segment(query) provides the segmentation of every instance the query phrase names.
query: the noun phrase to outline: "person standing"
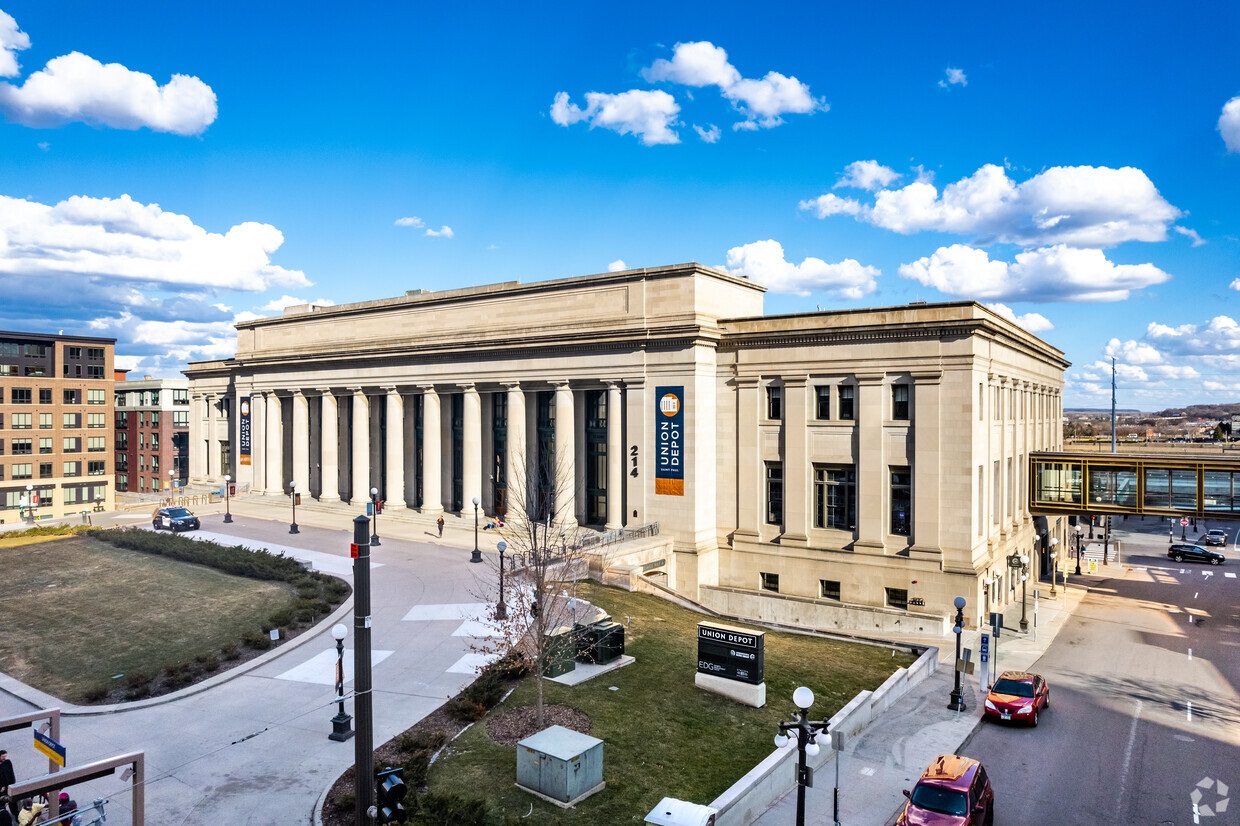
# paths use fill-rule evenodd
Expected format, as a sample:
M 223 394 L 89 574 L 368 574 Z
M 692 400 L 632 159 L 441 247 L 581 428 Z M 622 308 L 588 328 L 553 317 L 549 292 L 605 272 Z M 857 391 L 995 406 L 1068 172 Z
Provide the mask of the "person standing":
M 438 517 L 436 524 L 437 524 L 439 538 L 442 538 L 443 531 L 445 523 L 444 517 L 441 513 Z
M 15 772 L 11 761 L 6 750 L 0 750 L 0 795 L 9 796 L 9 787 L 16 782 Z

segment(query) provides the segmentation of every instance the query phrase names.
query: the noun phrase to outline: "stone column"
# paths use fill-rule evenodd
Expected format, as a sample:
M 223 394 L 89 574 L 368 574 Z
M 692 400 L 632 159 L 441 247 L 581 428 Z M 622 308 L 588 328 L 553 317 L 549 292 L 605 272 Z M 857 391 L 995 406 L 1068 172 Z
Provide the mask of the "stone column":
M 942 552 L 942 484 L 943 478 L 942 457 L 943 429 L 952 425 L 943 419 L 941 397 L 941 372 L 912 373 L 913 384 L 910 391 L 914 454 L 912 460 L 913 513 L 911 557 L 925 557 L 938 558 Z M 972 514 L 961 514 L 966 525 L 972 522 Z
M 209 470 L 206 465 L 204 453 L 206 441 L 209 437 L 209 424 L 206 420 L 204 407 L 206 403 L 203 396 L 199 394 L 190 396 L 190 427 L 188 436 L 189 442 L 189 479 L 193 480 L 200 477 L 209 480 Z
M 198 440 L 195 449 L 199 454 L 197 463 L 191 457 L 191 469 L 196 465 L 202 476 L 209 480 L 222 477 L 223 471 L 215 472 L 212 467 L 213 463 L 218 463 L 220 454 L 218 446 L 219 442 L 216 430 L 216 422 L 214 414 L 216 399 L 214 395 L 198 396 L 198 403 L 201 407 L 203 416 L 199 421 L 205 420 L 205 427 L 204 438 Z
M 321 459 L 320 502 L 340 502 L 339 487 L 338 444 L 339 436 L 339 422 L 337 401 L 330 388 L 321 388 L 321 421 L 320 436 L 321 440 L 320 451 Z
M 282 493 L 287 491 L 284 478 L 283 459 L 283 429 L 281 403 L 279 396 L 274 392 L 268 392 L 265 398 L 266 406 L 267 453 L 266 457 L 267 489 L 268 493 Z
M 884 392 L 887 388 L 882 373 L 860 374 L 856 375 L 857 388 L 856 399 L 857 457 L 857 538 L 853 546 L 856 551 L 885 552 L 886 540 L 890 530 L 891 477 L 884 441 Z
M 298 389 L 293 392 L 292 403 L 292 451 L 293 457 L 292 474 L 298 490 L 310 494 L 310 448 L 309 409 L 308 402 L 302 390 Z
M 808 376 L 801 375 L 784 378 L 785 410 L 783 425 L 784 431 L 783 447 L 784 497 L 784 533 L 780 540 L 781 545 L 806 547 L 808 543 L 810 500 L 812 488 L 808 458 L 807 432 L 808 400 Z
M 384 388 L 386 392 L 386 453 L 385 508 L 402 509 L 406 508 L 405 493 L 404 454 L 404 400 L 395 386 Z
M 507 383 L 507 435 L 505 465 L 507 492 L 507 513 L 525 515 L 527 487 L 531 478 L 529 471 L 533 469 L 529 463 L 526 445 L 526 420 L 525 397 L 518 383 Z
M 351 490 L 349 496 L 349 503 L 356 505 L 369 501 L 370 491 L 370 436 L 369 403 L 363 388 L 352 388 Z
M 607 456 L 606 529 L 613 530 L 623 526 L 623 488 L 625 460 L 622 437 L 622 418 L 623 414 L 621 389 L 616 382 L 607 382 Z
M 422 422 L 423 444 L 423 467 L 422 471 L 423 499 L 422 513 L 434 516 L 443 512 L 441 469 L 442 465 L 441 446 L 441 416 L 440 399 L 433 385 L 424 385 L 419 387 L 423 392 L 423 418 Z
M 555 452 L 553 474 L 556 496 L 554 511 L 557 520 L 563 522 L 576 521 L 576 504 L 575 427 L 574 422 L 574 394 L 568 382 L 555 382 Z
M 265 393 L 251 390 L 250 399 L 251 439 L 251 466 L 250 470 L 251 480 L 251 489 L 257 492 L 263 492 L 266 488 L 266 408 Z
M 757 543 L 763 517 L 764 491 L 765 480 L 759 445 L 760 433 L 759 424 L 761 412 L 761 385 L 758 376 L 738 376 L 735 381 L 737 396 L 737 462 L 736 475 L 737 497 L 737 518 L 736 535 Z
M 463 396 L 462 419 L 462 511 L 471 512 L 473 508 L 472 500 L 478 497 L 480 513 L 483 507 L 481 480 L 482 461 L 481 403 L 476 387 L 472 382 L 459 385 Z

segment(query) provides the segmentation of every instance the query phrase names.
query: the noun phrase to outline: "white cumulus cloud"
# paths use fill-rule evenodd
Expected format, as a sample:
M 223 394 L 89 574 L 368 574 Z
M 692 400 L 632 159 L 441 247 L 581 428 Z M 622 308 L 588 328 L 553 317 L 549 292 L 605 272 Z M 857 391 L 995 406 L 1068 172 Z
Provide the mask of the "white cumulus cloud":
M 672 128 L 681 109 L 671 95 L 661 90 L 631 90 L 618 94 L 586 92 L 586 105 L 584 109 L 570 102 L 567 92 L 557 92 L 551 110 L 552 122 L 565 127 L 584 121 L 592 128 L 601 127 L 624 135 L 631 134 L 638 136 L 644 145 L 675 144 L 681 142 L 678 135 Z
M 694 124 L 693 128 L 703 142 L 710 144 L 717 143 L 721 136 L 721 131 L 718 126 L 712 124 L 705 128 Z
M 945 71 L 945 77 L 937 82 L 940 88 L 948 88 L 953 85 L 966 86 L 968 82 L 966 74 L 962 69 L 949 67 Z
M 425 236 L 430 237 L 439 237 L 450 238 L 454 237 L 454 232 L 450 226 L 444 225 L 438 230 L 431 228 L 427 228 L 425 232 Z
M 856 215 L 860 213 L 863 207 L 859 201 L 849 198 L 842 198 L 831 193 L 826 193 L 813 200 L 803 200 L 799 202 L 799 208 L 803 210 L 812 211 L 821 219 L 836 214 L 845 214 Z
M 608 264 L 608 272 L 619 272 L 628 269 L 628 266 L 623 259 L 618 259 Z
M 1045 317 L 1038 313 L 1032 312 L 1018 315 L 1007 305 L 1000 303 L 986 304 L 988 308 L 1031 333 L 1035 333 L 1053 329 L 1054 325 Z
M 778 241 L 768 239 L 728 249 L 726 271 L 734 275 L 746 277 L 763 285 L 773 292 L 807 295 L 814 291 L 821 291 L 846 299 L 860 298 L 876 289 L 875 279 L 881 274 L 876 267 L 862 265 L 851 258 L 832 265 L 818 258 L 808 257 L 798 264 L 787 261 L 783 247 Z
M 1224 105 L 1218 121 L 1218 128 L 1221 135 L 1229 152 L 1240 152 L 1240 95 L 1232 98 Z
M 1169 354 L 1176 356 L 1240 356 L 1240 325 L 1230 317 L 1221 315 L 1213 318 L 1205 325 L 1185 324 L 1173 327 L 1155 322 L 1148 325 L 1145 337 Z
M 901 177 L 900 174 L 874 160 L 859 160 L 848 165 L 845 170 L 845 174 L 837 181 L 833 188 L 856 188 L 871 191 L 883 189 Z
M 131 70 L 119 64 L 104 64 L 76 51 L 49 61 L 44 69 L 29 76 L 22 85 L 0 84 L 0 110 L 8 120 L 27 126 L 42 128 L 77 122 L 122 129 L 145 128 L 182 135 L 201 134 L 217 117 L 216 95 L 209 86 L 196 77 L 175 73 L 163 87 L 149 75 Z
M 21 31 L 15 19 L 4 11 L 0 9 L 0 77 L 13 77 L 19 75 L 20 67 L 15 53 L 29 48 L 31 44 L 29 37 L 25 32 Z
M 1151 264 L 1118 265 L 1108 260 L 1100 250 L 1075 248 L 1058 245 L 1018 253 L 1013 263 L 990 259 L 986 251 L 964 245 L 938 248 L 932 255 L 899 267 L 900 275 L 949 295 L 992 300 L 1107 302 L 1126 300 L 1132 291 L 1167 281 L 1171 276 Z
M 416 228 L 420 228 L 424 226 L 424 221 L 420 217 L 412 216 L 398 218 L 394 223 L 395 226 Z

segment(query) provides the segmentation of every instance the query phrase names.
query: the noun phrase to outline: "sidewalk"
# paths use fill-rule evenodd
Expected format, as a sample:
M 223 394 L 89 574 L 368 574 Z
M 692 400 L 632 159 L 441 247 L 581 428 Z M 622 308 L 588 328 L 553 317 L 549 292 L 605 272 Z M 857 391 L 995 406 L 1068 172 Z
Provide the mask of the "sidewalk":
M 962 692 L 968 709 L 959 713 L 947 709 L 954 678 L 955 640 L 950 638 L 929 641 L 924 638 L 905 640 L 940 646 L 940 668 L 855 739 L 846 743 L 838 768 L 840 823 L 850 826 L 887 826 L 893 822 L 904 801 L 902 790 L 910 789 L 925 768 L 939 754 L 956 752 L 980 722 L 987 680 L 979 659 L 979 629 L 969 628 L 962 635 L 962 647 L 972 649 L 976 672 L 962 677 Z M 1032 590 L 1026 607 L 1029 629 L 1024 634 L 1017 629 L 1022 608 L 1018 602 L 1004 610 L 1005 626 L 997 645 L 997 671 L 1029 669 L 1039 659 L 1087 593 L 1092 577 L 1073 578 L 1069 588 L 1058 587 L 1055 600 L 1049 598 L 1049 583 L 1038 583 L 1037 615 Z M 814 773 L 813 786 L 806 790 L 805 823 L 819 826 L 832 825 L 837 766 L 832 758 Z M 797 790 L 795 784 L 781 799 L 754 822 L 754 826 L 785 826 L 795 822 Z M 769 698 L 770 703 L 785 703 L 792 712 L 791 698 Z M 991 655 L 996 656 L 996 643 L 991 640 Z

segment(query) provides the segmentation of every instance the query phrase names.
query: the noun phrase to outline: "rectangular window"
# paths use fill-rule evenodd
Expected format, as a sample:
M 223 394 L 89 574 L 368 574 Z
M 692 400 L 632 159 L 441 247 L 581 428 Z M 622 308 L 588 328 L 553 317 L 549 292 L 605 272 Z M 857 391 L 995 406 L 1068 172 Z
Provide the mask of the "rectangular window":
M 173 410 L 173 426 L 180 428 L 188 427 L 189 411 L 181 410 Z
M 81 427 L 81 413 L 64 413 L 62 419 L 64 428 L 69 429 Z
M 63 476 L 68 477 L 77 477 L 81 475 L 81 462 L 78 461 L 63 462 Z
M 152 450 L 158 450 L 159 446 L 158 433 L 152 433 L 150 440 L 150 446 Z
M 187 389 L 172 389 L 172 403 L 175 405 L 189 405 L 188 391 Z
M 775 386 L 767 387 L 767 419 L 772 420 L 782 420 L 782 387 Z
M 32 390 L 28 387 L 14 387 L 11 391 L 11 404 L 32 404 Z
M 118 411 L 115 415 L 115 419 L 116 427 L 122 429 L 128 427 L 128 418 L 129 414 L 128 411 Z
M 39 414 L 39 429 L 52 429 L 54 425 L 53 422 L 53 413 L 48 412 Z
M 779 574 L 760 572 L 760 586 L 762 590 L 779 593 Z
M 102 452 L 106 451 L 106 437 L 99 436 L 101 437 L 89 437 L 87 441 L 87 448 L 88 452 Z
M 11 425 L 12 429 L 32 429 L 32 414 L 28 413 L 14 413 L 12 416 L 12 421 Z
M 137 432 L 137 447 L 140 451 L 145 449 L 145 433 L 141 432 Z
M 157 427 L 159 424 L 159 411 L 152 411 L 150 414 L 150 423 L 152 427 Z
M 11 440 L 11 451 L 13 455 L 29 455 L 33 453 L 33 442 L 31 438 L 19 438 Z
M 91 405 L 100 405 L 106 403 L 106 391 L 102 389 L 91 389 L 87 391 L 87 403 Z
M 150 394 L 150 404 L 153 406 L 158 406 L 160 403 L 160 396 L 159 391 L 152 391 Z
M 101 460 L 88 462 L 88 475 L 95 476 L 105 475 L 106 462 Z
M 54 452 L 53 441 L 53 437 L 41 437 L 39 440 L 39 454 L 51 454 Z
M 39 358 L 46 358 L 47 354 L 46 345 L 40 344 L 27 343 L 24 348 L 26 357 Z
M 118 474 L 116 477 L 117 490 L 121 492 L 128 492 L 128 478 L 127 474 Z
M 908 594 L 907 589 L 885 588 L 886 600 L 887 606 L 901 610 L 907 610 L 908 602 Z
M 39 388 L 39 400 L 40 404 L 45 405 L 52 404 L 52 388 Z
M 47 375 L 45 365 L 26 365 L 23 369 L 23 376 L 42 377 Z
M 71 346 L 67 348 L 67 357 L 72 360 L 82 360 L 82 347 L 78 346 Z
M 53 463 L 49 462 L 39 464 L 39 478 L 44 479 L 54 477 L 53 468 Z
M 107 414 L 100 412 L 97 413 L 93 412 L 87 414 L 87 428 L 105 428 L 107 424 L 106 420 Z
M 33 465 L 28 463 L 16 464 L 12 465 L 12 473 L 11 478 L 15 480 L 32 478 L 33 472 Z
M 821 420 L 830 420 L 830 403 L 831 387 L 827 385 L 825 386 L 816 386 L 816 419 Z
M 104 348 L 95 348 L 87 348 L 87 359 L 90 361 L 96 361 L 103 362 L 105 353 Z
M 839 420 L 855 420 L 855 415 L 854 403 L 855 397 L 855 387 L 852 385 L 840 385 L 838 389 L 839 399 Z
M 892 406 L 892 419 L 899 421 L 909 421 L 909 385 L 905 384 L 894 384 L 891 386 Z
M 909 467 L 892 467 L 890 471 L 891 485 L 890 493 L 891 507 L 891 533 L 896 535 L 911 536 L 911 475 Z
M 81 437 L 64 437 L 62 441 L 62 452 L 67 453 L 72 453 L 81 452 Z
M 151 457 L 150 468 L 153 473 L 158 473 L 160 469 L 159 464 L 160 464 L 158 455 L 152 455 Z
M 87 373 L 86 377 L 89 379 L 104 379 L 104 368 L 101 366 L 87 366 Z
M 124 392 L 116 392 L 115 407 L 123 407 L 128 406 L 126 401 L 128 394 Z
M 855 530 L 856 522 L 856 471 L 854 465 L 814 465 L 815 528 L 831 528 L 850 531 Z
M 67 405 L 74 405 L 81 404 L 81 389 L 65 389 L 63 392 L 63 403 Z
M 769 462 L 765 464 L 767 509 L 766 520 L 768 524 L 782 525 L 783 519 L 783 487 L 782 464 L 775 462 Z
M 840 601 L 840 581 L 820 580 L 820 598 L 837 601 Z

